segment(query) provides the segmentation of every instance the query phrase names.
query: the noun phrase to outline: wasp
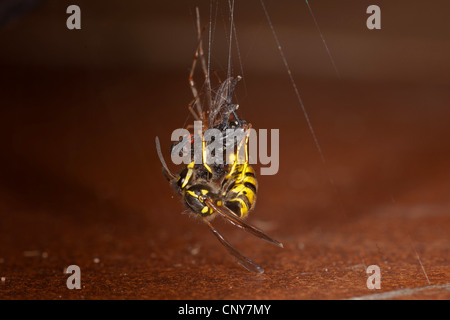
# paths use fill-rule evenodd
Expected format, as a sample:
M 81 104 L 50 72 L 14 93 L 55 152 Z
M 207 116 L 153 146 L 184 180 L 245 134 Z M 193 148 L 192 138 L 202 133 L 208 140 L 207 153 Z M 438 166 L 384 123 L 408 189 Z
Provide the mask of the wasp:
M 220 216 L 229 222 L 253 235 L 282 248 L 283 244 L 271 238 L 259 229 L 247 223 L 245 219 L 254 208 L 257 196 L 258 185 L 254 169 L 249 165 L 248 142 L 251 125 L 237 115 L 238 104 L 232 104 L 232 97 L 235 86 L 241 77 L 230 77 L 220 84 L 217 90 L 212 90 L 202 46 L 202 35 L 199 12 L 196 7 L 198 43 L 189 77 L 189 83 L 194 99 L 188 106 L 188 110 L 196 120 L 202 121 L 204 129 L 215 128 L 225 133 L 229 129 L 243 129 L 246 134 L 244 139 L 226 148 L 233 148 L 230 158 L 220 164 L 209 164 L 206 149 L 206 143 L 202 138 L 202 164 L 191 162 L 177 174 L 171 173 L 163 157 L 158 137 L 155 138 L 157 152 L 162 165 L 163 174 L 180 196 L 191 213 L 205 223 L 230 254 L 248 271 L 256 273 L 264 273 L 263 268 L 241 253 L 222 236 L 214 227 L 211 222 L 216 216 Z M 205 79 L 204 85 L 205 89 L 202 94 L 198 92 L 193 75 L 198 61 L 200 61 Z M 245 157 L 243 161 L 239 161 L 238 155 L 243 149 Z M 209 108 L 203 108 L 202 99 Z

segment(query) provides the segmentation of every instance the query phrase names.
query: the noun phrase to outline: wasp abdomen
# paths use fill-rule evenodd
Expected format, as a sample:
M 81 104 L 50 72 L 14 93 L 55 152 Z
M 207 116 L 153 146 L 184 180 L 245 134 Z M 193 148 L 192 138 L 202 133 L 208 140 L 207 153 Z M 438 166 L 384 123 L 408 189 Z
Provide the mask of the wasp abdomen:
M 227 184 L 228 185 L 224 193 L 225 199 L 225 206 L 227 207 L 238 216 L 242 218 L 246 217 L 251 210 L 253 209 L 256 202 L 257 186 L 257 181 L 255 177 L 253 168 L 247 165 L 240 165 L 235 167 L 234 171 L 230 173 L 230 176 L 225 179 L 223 185 Z

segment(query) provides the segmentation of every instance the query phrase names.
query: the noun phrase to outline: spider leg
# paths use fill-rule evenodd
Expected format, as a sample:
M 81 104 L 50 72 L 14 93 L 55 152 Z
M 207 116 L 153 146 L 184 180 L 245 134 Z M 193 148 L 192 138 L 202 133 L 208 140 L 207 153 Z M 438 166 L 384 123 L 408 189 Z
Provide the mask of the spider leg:
M 200 60 L 201 66 L 204 74 L 205 80 L 207 100 L 209 105 L 211 104 L 211 100 L 210 93 L 211 90 L 209 74 L 206 63 L 202 43 L 202 34 L 204 30 L 202 31 L 200 23 L 200 16 L 198 7 L 196 7 L 196 24 L 198 39 L 198 43 L 197 48 L 195 52 L 194 57 L 189 76 L 189 83 L 194 99 L 197 114 L 196 118 L 203 119 L 205 118 L 204 113 L 201 102 L 199 96 L 199 92 L 197 88 L 196 84 L 194 80 L 194 74 L 198 60 Z M 191 113 L 194 112 L 190 109 Z

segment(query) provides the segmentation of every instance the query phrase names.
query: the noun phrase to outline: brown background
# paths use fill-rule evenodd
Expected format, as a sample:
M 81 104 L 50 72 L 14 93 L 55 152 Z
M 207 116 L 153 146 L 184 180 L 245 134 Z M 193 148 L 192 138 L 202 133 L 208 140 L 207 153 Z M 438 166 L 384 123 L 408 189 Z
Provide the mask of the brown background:
M 41 1 L 34 9 L 5 21 L 0 29 L 0 146 L 0 278 L 0 299 L 290 299 L 401 298 L 450 299 L 449 249 L 450 129 L 448 125 L 450 114 L 450 30 L 444 1 L 423 2 L 415 1 L 378 2 L 382 12 L 382 30 L 369 31 L 365 25 L 369 1 L 309 1 L 340 74 L 335 72 L 306 4 L 300 1 L 265 1 L 326 159 L 322 162 L 284 67 L 259 1 L 236 1 L 235 16 L 241 60 L 233 50 L 233 73 L 245 76 L 236 93 L 242 116 L 257 128 L 280 128 L 280 170 L 276 176 L 259 176 L 260 191 L 256 208 L 248 220 L 285 244 L 281 250 L 217 220 L 215 225 L 235 246 L 265 268 L 265 275 L 251 275 L 235 263 L 204 225 L 190 217 L 161 174 L 153 137 L 160 136 L 167 158 L 171 131 L 190 122 L 186 106 L 192 98 L 186 79 L 195 49 L 194 7 L 199 4 L 204 24 L 209 20 L 209 1 L 181 1 L 165 4 L 136 1 L 76 1 L 82 12 L 82 30 L 67 30 L 67 1 Z M 228 3 L 219 3 L 212 52 L 212 68 L 223 75 L 227 65 Z M 67 290 L 64 268 L 74 263 L 82 268 L 82 290 Z M 370 265 L 379 265 L 382 276 L 381 290 L 368 290 L 366 268 Z

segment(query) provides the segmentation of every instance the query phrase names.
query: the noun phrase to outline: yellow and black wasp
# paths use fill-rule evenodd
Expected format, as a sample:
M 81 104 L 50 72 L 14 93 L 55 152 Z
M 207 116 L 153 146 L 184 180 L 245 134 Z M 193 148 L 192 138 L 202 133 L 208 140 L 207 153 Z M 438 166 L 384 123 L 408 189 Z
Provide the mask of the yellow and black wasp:
M 231 103 L 234 88 L 241 77 L 230 77 L 220 84 L 217 90 L 212 91 L 202 47 L 202 41 L 199 12 L 197 7 L 197 20 L 198 46 L 194 58 L 189 78 L 189 82 L 194 98 L 188 107 L 195 120 L 202 121 L 204 129 L 213 128 L 217 129 L 224 133 L 229 129 L 243 129 L 246 134 L 241 141 L 225 148 L 234 148 L 230 158 L 220 164 L 213 163 L 209 165 L 206 150 L 206 143 L 202 138 L 202 163 L 191 162 L 177 175 L 172 173 L 165 162 L 162 154 L 158 137 L 156 137 L 157 152 L 163 167 L 162 169 L 165 176 L 182 198 L 188 209 L 205 223 L 231 255 L 244 267 L 251 272 L 260 273 L 265 272 L 261 267 L 234 248 L 211 224 L 211 220 L 219 215 L 236 226 L 260 238 L 278 246 L 283 247 L 281 243 L 267 236 L 264 232 L 245 222 L 244 220 L 255 206 L 257 194 L 258 185 L 254 169 L 249 165 L 248 146 L 249 130 L 252 126 L 244 120 L 239 118 L 236 112 L 238 105 Z M 205 89 L 202 98 L 197 89 L 193 77 L 196 63 L 200 59 L 205 79 Z M 238 154 L 243 148 L 245 156 L 244 161 L 238 161 Z M 202 100 L 210 108 L 202 108 Z

